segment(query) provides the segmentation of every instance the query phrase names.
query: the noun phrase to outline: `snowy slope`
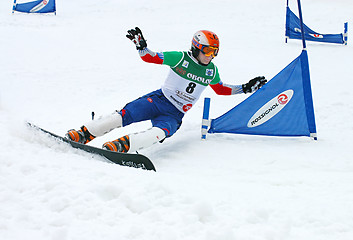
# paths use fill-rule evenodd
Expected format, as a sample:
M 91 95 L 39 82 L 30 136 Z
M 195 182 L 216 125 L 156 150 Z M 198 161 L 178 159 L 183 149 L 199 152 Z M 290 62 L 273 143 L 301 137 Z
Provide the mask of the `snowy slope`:
M 301 53 L 301 41 L 292 40 L 284 44 L 285 1 L 238 0 L 192 1 L 133 0 L 127 1 L 57 0 L 57 16 L 11 14 L 11 1 L 0 2 L 0 221 L 0 238 L 8 240 L 81 240 L 115 239 L 212 240 L 275 240 L 279 239 L 342 240 L 353 239 L 353 96 L 352 41 L 348 40 L 348 46 L 314 43 L 308 43 L 308 51 L 317 128 L 319 141 L 313 141 L 308 138 L 283 138 L 221 134 L 209 135 L 207 141 L 200 141 L 200 127 L 202 111 L 202 100 L 185 116 L 182 127 L 172 138 L 141 152 L 152 159 L 157 169 L 156 173 L 109 164 L 103 159 L 57 144 L 47 137 L 26 129 L 24 122 L 29 121 L 62 135 L 70 128 L 77 128 L 90 119 L 91 112 L 101 115 L 121 108 L 129 101 L 160 87 L 168 71 L 167 67 L 144 63 L 139 58 L 134 46 L 125 37 L 125 31 L 138 25 L 142 30 L 151 49 L 156 51 L 189 49 L 193 32 L 202 29 L 216 31 L 221 41 L 220 54 L 214 61 L 219 68 L 224 83 L 241 84 L 258 75 L 265 75 L 269 80 Z M 338 33 L 343 31 L 343 23 L 347 21 L 352 25 L 353 2 L 349 0 L 302 0 L 304 21 L 312 29 L 322 33 Z M 202 97 L 212 97 L 211 117 L 216 118 L 244 99 L 246 95 L 222 97 L 207 89 Z M 96 146 L 125 134 L 147 128 L 151 125 L 147 122 L 116 130 L 91 143 Z M 291 1 L 292 11 L 297 12 L 295 1 Z

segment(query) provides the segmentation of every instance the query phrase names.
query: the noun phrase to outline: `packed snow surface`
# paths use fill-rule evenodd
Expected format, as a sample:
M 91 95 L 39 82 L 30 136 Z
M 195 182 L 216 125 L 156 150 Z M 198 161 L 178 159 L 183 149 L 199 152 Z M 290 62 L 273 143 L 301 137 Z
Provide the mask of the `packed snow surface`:
M 193 33 L 203 28 L 216 32 L 220 39 L 220 54 L 213 60 L 219 69 L 223 83 L 240 84 L 262 74 L 269 80 L 300 54 L 302 48 L 301 41 L 295 40 L 284 41 L 285 1 L 263 0 L 176 1 L 146 0 L 115 1 L 111 0 L 57 0 L 57 15 L 43 15 L 11 14 L 12 1 L 0 1 L 0 8 L 0 240 L 114 240 L 118 239 L 137 240 L 329 240 L 353 240 L 353 96 L 352 40 L 346 45 L 307 42 L 318 138 L 318 142 L 306 137 L 293 138 L 220 134 L 208 135 L 206 142 L 199 139 L 203 103 L 202 98 L 185 116 L 182 127 L 173 137 L 140 152 L 152 160 L 158 172 L 153 172 L 111 164 L 102 158 L 75 150 L 25 126 L 26 120 L 63 136 L 68 129 L 79 127 L 90 119 L 92 110 L 98 116 L 121 109 L 126 103 L 161 87 L 169 67 L 145 63 L 139 57 L 134 46 L 125 36 L 127 30 L 139 26 L 142 30 L 150 49 L 156 51 L 189 50 Z M 353 0 L 302 0 L 304 21 L 310 28 L 321 33 L 342 33 L 344 21 L 352 25 Z M 217 96 L 209 87 L 201 97 L 211 97 L 211 118 L 216 118 L 245 99 L 249 95 Z M 150 127 L 149 121 L 118 129 L 90 143 L 99 148 L 104 142 Z M 297 14 L 296 1 L 290 1 L 291 9 Z

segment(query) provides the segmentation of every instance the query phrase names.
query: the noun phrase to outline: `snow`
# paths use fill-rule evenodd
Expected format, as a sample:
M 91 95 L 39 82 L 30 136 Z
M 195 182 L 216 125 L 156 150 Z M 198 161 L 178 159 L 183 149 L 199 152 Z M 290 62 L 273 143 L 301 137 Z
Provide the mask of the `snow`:
M 211 240 L 290 240 L 299 239 L 322 240 L 353 240 L 353 162 L 352 137 L 353 133 L 352 66 L 353 47 L 349 38 L 347 46 L 307 42 L 318 137 L 318 142 L 305 137 L 289 138 L 220 134 L 208 135 L 206 142 L 199 139 L 203 103 L 202 98 L 185 117 L 181 128 L 174 136 L 163 143 L 141 151 L 154 162 L 157 172 L 145 171 L 107 163 L 104 159 L 83 153 L 26 128 L 25 120 L 62 135 L 69 129 L 79 127 L 90 119 L 92 110 L 98 116 L 121 108 L 128 102 L 161 86 L 168 71 L 167 67 L 144 63 L 139 57 L 132 43 L 125 38 L 126 30 L 136 26 L 141 28 L 152 51 L 187 50 L 190 46 L 192 34 L 201 28 L 215 31 L 221 39 L 220 54 L 214 61 L 219 68 L 223 81 L 232 84 L 241 84 L 258 75 L 265 75 L 269 80 L 301 53 L 301 42 L 297 40 L 284 41 L 285 1 L 238 0 L 194 1 L 131 0 L 125 1 L 57 0 L 57 15 L 41 15 L 11 14 L 11 1 L 0 1 L 0 133 L 0 238 L 8 240 L 40 239 L 51 240 L 141 239 L 186 240 L 190 239 Z M 353 1 L 349 0 L 308 0 L 302 2 L 305 23 L 314 30 L 323 33 L 341 33 L 345 20 L 352 24 Z M 221 97 L 207 89 L 201 97 L 211 97 L 211 117 L 215 118 L 245 99 L 248 95 Z M 151 123 L 146 122 L 115 130 L 92 143 L 95 147 L 125 134 L 146 129 Z M 297 13 L 296 1 L 291 1 L 291 9 Z

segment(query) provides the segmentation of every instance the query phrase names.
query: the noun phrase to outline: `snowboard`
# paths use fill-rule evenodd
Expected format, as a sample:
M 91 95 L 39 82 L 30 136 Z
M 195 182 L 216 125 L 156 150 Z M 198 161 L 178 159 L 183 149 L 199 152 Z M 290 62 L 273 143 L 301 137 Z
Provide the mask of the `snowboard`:
M 74 148 L 79 149 L 83 151 L 97 155 L 103 156 L 104 157 L 111 162 L 117 164 L 124 166 L 132 167 L 136 168 L 140 168 L 144 170 L 151 170 L 156 171 L 154 166 L 150 159 L 143 155 L 136 153 L 137 154 L 129 153 L 123 153 L 115 152 L 98 148 L 92 146 L 74 142 L 68 139 L 41 128 L 31 123 L 27 123 L 27 125 L 32 128 L 47 134 L 48 135 L 61 142 L 67 143 L 69 145 Z

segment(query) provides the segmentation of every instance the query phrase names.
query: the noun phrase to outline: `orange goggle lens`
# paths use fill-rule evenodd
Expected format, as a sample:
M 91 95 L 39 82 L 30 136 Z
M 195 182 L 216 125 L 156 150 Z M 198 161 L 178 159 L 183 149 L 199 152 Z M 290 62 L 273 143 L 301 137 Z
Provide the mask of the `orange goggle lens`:
M 202 46 L 202 48 L 200 49 L 203 54 L 205 54 L 205 56 L 211 56 L 211 55 L 215 57 L 216 56 L 217 56 L 219 49 L 219 48 L 208 46 Z

